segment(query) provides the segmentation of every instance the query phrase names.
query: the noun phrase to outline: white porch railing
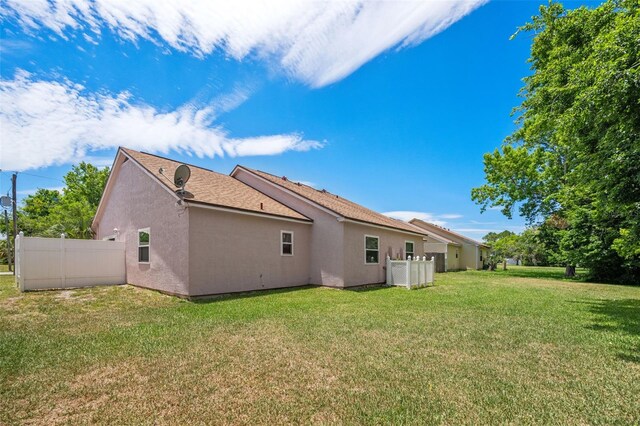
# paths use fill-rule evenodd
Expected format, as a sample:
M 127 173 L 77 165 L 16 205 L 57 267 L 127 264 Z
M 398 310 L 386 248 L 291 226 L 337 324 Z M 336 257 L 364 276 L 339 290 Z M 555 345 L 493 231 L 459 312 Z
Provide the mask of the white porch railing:
M 413 261 L 410 256 L 408 260 L 391 260 L 388 255 L 386 259 L 387 273 L 387 285 L 404 286 L 410 289 L 415 288 L 428 286 L 434 282 L 435 270 L 435 259 L 433 256 L 429 261 L 424 257 L 417 256 Z

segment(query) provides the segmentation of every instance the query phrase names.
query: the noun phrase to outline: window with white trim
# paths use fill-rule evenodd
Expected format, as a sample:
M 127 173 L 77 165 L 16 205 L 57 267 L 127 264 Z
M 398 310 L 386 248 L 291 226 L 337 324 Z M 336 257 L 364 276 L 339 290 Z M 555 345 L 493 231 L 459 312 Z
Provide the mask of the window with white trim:
M 379 264 L 379 236 L 373 236 L 365 235 L 365 264 Z
M 414 242 L 410 241 L 405 241 L 405 257 L 407 260 L 410 255 L 413 260 L 414 258 Z
M 281 231 L 281 256 L 293 256 L 294 235 L 293 231 Z
M 150 263 L 150 228 L 144 228 L 138 230 L 138 263 Z

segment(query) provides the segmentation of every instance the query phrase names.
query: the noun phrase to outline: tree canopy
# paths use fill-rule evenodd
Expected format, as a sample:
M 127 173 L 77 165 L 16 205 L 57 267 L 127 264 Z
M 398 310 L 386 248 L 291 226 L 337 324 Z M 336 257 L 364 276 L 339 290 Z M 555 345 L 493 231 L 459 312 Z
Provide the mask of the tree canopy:
M 514 110 L 518 127 L 495 151 L 484 155 L 486 183 L 472 190 L 472 198 L 483 208 L 499 206 L 507 217 L 511 217 L 515 209 L 532 224 L 541 224 L 547 233 L 557 239 L 557 256 L 569 264 L 588 267 L 592 278 L 613 281 L 637 281 L 640 276 L 640 3 L 636 0 L 610 0 L 597 7 L 568 10 L 556 1 L 540 8 L 540 14 L 518 30 L 534 34 L 530 59 L 532 74 L 524 78 L 524 86 L 521 90 L 522 104 Z
M 109 168 L 99 169 L 91 164 L 82 162 L 74 167 L 65 175 L 64 179 L 66 186 L 62 191 L 47 189 L 39 189 L 33 194 L 26 197 L 18 211 L 18 229 L 28 236 L 57 237 L 62 233 L 71 238 L 92 238 L 93 233 L 90 227 L 98 205 L 109 174 Z

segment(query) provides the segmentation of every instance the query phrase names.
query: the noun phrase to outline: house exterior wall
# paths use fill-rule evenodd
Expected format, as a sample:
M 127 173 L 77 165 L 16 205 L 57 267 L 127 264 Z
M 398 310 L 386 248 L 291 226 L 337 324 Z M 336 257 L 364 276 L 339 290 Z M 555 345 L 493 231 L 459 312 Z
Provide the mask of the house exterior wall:
M 461 251 L 460 247 L 452 245 L 448 245 L 447 250 L 447 271 L 455 271 L 460 269 L 460 261 Z
M 462 243 L 462 253 L 461 260 L 460 269 L 479 269 L 479 264 L 478 259 L 479 253 L 479 249 L 477 246 L 467 243 Z
M 105 197 L 102 215 L 96 227 L 96 239 L 106 238 L 114 234 L 114 228 L 119 228 L 115 240 L 125 242 L 126 277 L 128 283 L 179 295 L 188 295 L 189 270 L 188 265 L 188 246 L 189 212 L 176 207 L 176 199 L 136 164 L 131 159 L 122 164 L 114 180 L 112 189 Z M 150 262 L 146 264 L 138 263 L 138 229 L 150 228 Z
M 446 253 L 447 251 L 447 243 L 439 243 L 441 242 L 433 243 L 426 242 L 423 244 L 424 250 L 424 252 L 429 253 Z
M 190 295 L 196 296 L 307 285 L 310 280 L 309 272 L 310 260 L 311 224 L 306 224 L 190 206 L 189 211 L 189 251 Z M 281 255 L 281 231 L 292 231 L 294 235 L 293 256 Z
M 424 256 L 422 237 L 386 229 L 350 222 L 345 222 L 344 248 L 345 264 L 345 287 L 381 283 L 386 282 L 386 256 L 388 255 L 392 258 L 405 258 L 405 241 L 413 241 L 416 256 Z M 379 237 L 379 264 L 365 264 L 365 235 Z
M 338 287 L 343 287 L 345 266 L 343 241 L 344 237 L 344 224 L 337 221 L 336 216 L 318 208 L 278 187 L 266 182 L 243 169 L 238 169 L 234 177 L 308 217 L 313 220 L 310 238 L 310 284 Z

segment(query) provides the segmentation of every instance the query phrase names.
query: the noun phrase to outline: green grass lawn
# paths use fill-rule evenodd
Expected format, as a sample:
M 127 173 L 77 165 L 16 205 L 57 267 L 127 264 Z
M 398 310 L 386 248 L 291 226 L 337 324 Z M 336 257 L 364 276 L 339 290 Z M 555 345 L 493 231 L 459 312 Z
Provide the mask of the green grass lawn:
M 560 280 L 562 269 L 511 268 L 507 271 L 438 274 L 436 287 L 410 291 L 400 288 L 378 288 L 353 292 L 309 287 L 295 290 L 262 292 L 195 303 L 128 286 L 19 294 L 9 277 L 0 277 L 0 424 L 37 423 L 201 424 L 208 423 L 258 424 L 290 423 L 415 424 L 543 423 L 548 424 L 637 424 L 640 420 L 640 288 Z

